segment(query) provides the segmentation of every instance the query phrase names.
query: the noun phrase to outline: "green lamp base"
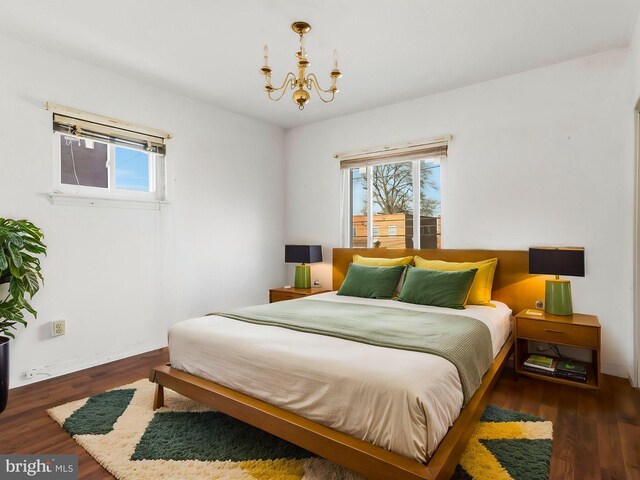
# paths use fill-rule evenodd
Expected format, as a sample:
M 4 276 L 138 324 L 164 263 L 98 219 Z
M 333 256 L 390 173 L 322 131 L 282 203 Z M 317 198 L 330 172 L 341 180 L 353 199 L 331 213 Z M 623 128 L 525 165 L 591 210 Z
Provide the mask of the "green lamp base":
M 557 280 L 546 280 L 545 297 L 545 312 L 555 315 L 573 315 L 570 280 Z
M 295 267 L 295 277 L 294 288 L 311 288 L 311 284 L 310 265 L 303 264 Z

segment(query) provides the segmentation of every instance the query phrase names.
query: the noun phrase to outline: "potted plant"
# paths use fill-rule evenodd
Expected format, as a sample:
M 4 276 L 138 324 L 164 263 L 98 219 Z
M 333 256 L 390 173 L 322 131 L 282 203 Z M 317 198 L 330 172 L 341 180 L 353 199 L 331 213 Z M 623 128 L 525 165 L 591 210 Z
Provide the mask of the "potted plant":
M 43 235 L 40 229 L 27 220 L 17 220 L 0 218 L 0 413 L 5 409 L 8 397 L 9 379 L 9 344 L 10 338 L 15 338 L 13 332 L 19 324 L 26 326 L 27 322 L 24 317 L 25 311 L 31 313 L 35 318 L 37 313 L 27 299 L 27 295 L 30 300 L 40 287 L 40 282 L 44 280 L 41 271 L 40 261 L 37 256 L 42 254 L 46 255 L 46 247 L 42 240 Z

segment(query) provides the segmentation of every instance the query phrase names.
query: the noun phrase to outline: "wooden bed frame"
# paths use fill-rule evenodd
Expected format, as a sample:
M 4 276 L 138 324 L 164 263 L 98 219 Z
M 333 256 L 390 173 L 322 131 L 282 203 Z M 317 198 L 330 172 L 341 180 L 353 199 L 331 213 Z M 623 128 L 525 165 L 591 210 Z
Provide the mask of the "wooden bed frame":
M 378 447 L 226 387 L 165 365 L 151 369 L 150 380 L 157 384 L 153 408 L 163 407 L 165 387 L 297 445 L 320 456 L 361 474 L 369 480 L 449 480 L 477 424 L 502 371 L 513 350 L 513 333 L 500 351 L 484 377 L 481 385 L 464 408 L 428 462 L 424 464 Z M 528 274 L 528 251 L 461 250 L 436 250 L 380 249 L 333 249 L 333 289 L 339 289 L 354 253 L 364 256 L 389 258 L 417 254 L 424 258 L 452 261 L 474 261 L 498 257 L 498 265 L 494 280 L 493 299 L 505 302 L 516 314 L 520 309 L 532 306 L 543 290 L 542 280 Z

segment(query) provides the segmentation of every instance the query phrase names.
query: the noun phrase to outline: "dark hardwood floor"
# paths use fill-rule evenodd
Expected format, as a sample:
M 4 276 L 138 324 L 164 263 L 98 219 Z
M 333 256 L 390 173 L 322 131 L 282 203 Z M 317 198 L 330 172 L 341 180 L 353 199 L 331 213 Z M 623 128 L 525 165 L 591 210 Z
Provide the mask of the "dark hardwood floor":
M 601 391 L 597 393 L 572 387 L 559 385 L 528 378 L 513 379 L 513 371 L 508 369 L 503 374 L 491 399 L 491 404 L 540 416 L 554 423 L 554 443 L 551 478 L 563 480 L 618 479 L 640 479 L 640 391 L 632 389 L 627 380 L 604 375 Z M 8 409 L 0 416 L 0 453 L 63 453 L 79 455 L 80 479 L 102 479 L 113 478 L 63 431 L 46 413 L 47 408 L 92 395 L 146 377 L 151 367 L 167 362 L 169 354 L 165 348 L 35 384 L 11 390 Z

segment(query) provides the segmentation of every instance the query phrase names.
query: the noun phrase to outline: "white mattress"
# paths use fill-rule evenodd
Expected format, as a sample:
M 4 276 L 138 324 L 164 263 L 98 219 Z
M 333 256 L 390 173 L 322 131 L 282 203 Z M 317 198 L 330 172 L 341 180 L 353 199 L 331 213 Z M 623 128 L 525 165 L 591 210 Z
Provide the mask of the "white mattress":
M 378 446 L 422 462 L 428 459 L 457 417 L 463 405 L 463 396 L 457 369 L 449 361 L 434 355 L 368 345 L 332 337 L 300 332 L 283 328 L 253 324 L 217 316 L 208 316 L 184 321 L 174 325 L 169 332 L 170 361 L 173 367 L 231 388 Z M 315 300 L 369 304 L 426 311 L 442 311 L 476 318 L 487 325 L 491 333 L 494 357 L 509 336 L 511 311 L 504 303 L 493 302 L 497 307 L 471 306 L 461 311 L 382 300 L 339 296 L 332 292 L 292 301 Z

